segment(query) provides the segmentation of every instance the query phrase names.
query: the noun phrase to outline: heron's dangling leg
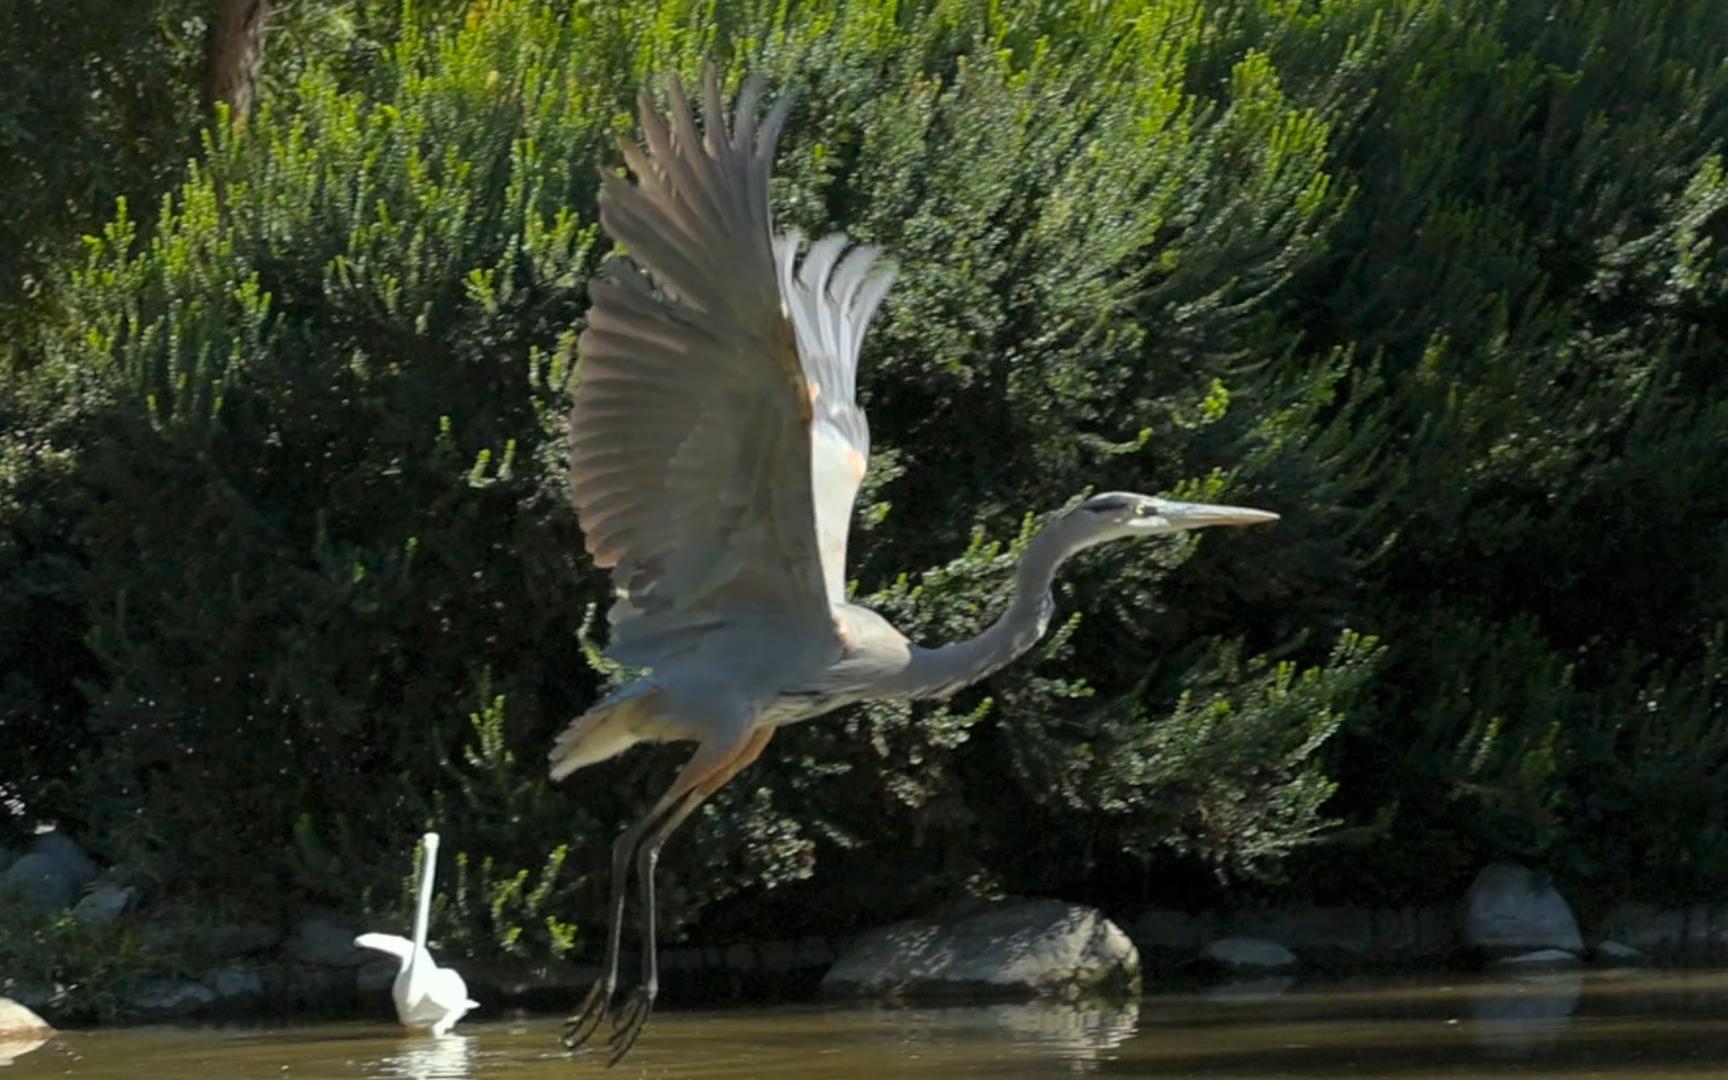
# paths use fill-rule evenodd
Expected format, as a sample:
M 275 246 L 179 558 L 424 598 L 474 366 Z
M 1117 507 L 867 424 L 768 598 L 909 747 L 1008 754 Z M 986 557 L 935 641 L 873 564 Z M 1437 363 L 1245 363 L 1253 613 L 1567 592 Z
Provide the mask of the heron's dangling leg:
M 758 758 L 772 736 L 774 728 L 766 727 L 753 730 L 732 751 L 730 758 L 696 786 L 641 839 L 637 854 L 637 869 L 641 898 L 643 979 L 619 1012 L 609 1044 L 614 1052 L 609 1064 L 615 1065 L 630 1050 L 644 1026 L 658 992 L 657 955 L 657 918 L 654 877 L 660 850 L 666 840 L 705 800 Z
M 656 822 L 675 809 L 681 800 L 728 762 L 735 752 L 733 748 L 701 744 L 669 788 L 647 813 L 621 833 L 614 845 L 607 945 L 603 963 L 604 971 L 576 1011 L 566 1020 L 562 1043 L 568 1049 L 575 1049 L 591 1037 L 605 1013 L 617 986 L 622 927 L 625 911 L 627 877 L 632 859 L 642 838 Z

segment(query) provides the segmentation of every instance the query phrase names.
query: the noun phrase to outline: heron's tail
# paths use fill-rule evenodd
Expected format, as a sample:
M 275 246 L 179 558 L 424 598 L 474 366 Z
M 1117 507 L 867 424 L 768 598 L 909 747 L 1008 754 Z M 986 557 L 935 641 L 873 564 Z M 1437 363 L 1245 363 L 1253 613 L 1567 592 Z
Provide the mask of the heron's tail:
M 650 682 L 636 682 L 620 689 L 573 721 L 556 739 L 550 755 L 550 773 L 553 780 L 560 780 L 579 768 L 614 757 L 639 741 L 656 737 L 654 721 L 659 711 L 659 692 Z

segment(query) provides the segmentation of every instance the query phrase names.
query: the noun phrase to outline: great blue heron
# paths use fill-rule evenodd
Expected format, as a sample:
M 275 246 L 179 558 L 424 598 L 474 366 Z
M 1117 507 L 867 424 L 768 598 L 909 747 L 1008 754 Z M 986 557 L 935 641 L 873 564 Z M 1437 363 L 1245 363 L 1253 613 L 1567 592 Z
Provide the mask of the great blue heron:
M 868 460 L 868 427 L 856 399 L 856 369 L 864 332 L 894 276 L 872 247 L 829 234 L 802 253 L 798 233 L 772 234 L 768 197 L 771 160 L 791 99 L 782 97 L 758 127 L 759 81 L 744 85 L 728 130 L 717 73 L 706 70 L 701 136 L 680 81 L 668 79 L 669 117 L 662 118 L 644 91 L 639 103 L 645 146 L 619 141 L 635 183 L 603 171 L 600 224 L 623 250 L 593 282 L 570 426 L 570 484 L 589 553 L 614 581 L 609 657 L 650 672 L 616 689 L 560 734 L 549 757 L 554 780 L 645 741 L 694 740 L 696 750 L 664 795 L 615 842 L 604 972 L 567 1024 L 564 1045 L 575 1048 L 592 1036 L 616 991 L 627 876 L 634 861 L 640 889 L 643 980 L 614 1018 L 613 1063 L 633 1046 L 657 994 L 654 871 L 663 842 L 702 802 L 760 755 L 776 728 L 868 699 L 942 697 L 989 674 L 1033 646 L 1051 619 L 1051 578 L 1067 557 L 1096 544 L 1203 527 L 1273 522 L 1275 513 L 1113 492 L 1094 496 L 1049 520 L 1024 550 L 1009 609 L 978 637 L 936 649 L 912 644 L 874 611 L 846 602 L 844 567 L 851 511 Z
M 400 1023 L 407 1027 L 428 1029 L 433 1036 L 444 1036 L 463 1015 L 478 1005 L 468 997 L 465 981 L 454 969 L 437 967 L 426 945 L 439 838 L 436 832 L 427 832 L 422 839 L 423 854 L 412 940 L 389 934 L 371 933 L 360 935 L 353 941 L 356 946 L 387 953 L 396 957 L 401 965 L 392 987 L 392 996 Z

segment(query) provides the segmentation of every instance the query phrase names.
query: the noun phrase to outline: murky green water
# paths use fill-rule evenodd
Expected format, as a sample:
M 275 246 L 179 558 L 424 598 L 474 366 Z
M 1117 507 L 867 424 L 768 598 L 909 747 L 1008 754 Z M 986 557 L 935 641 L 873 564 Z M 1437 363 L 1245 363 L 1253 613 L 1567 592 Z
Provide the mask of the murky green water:
M 599 1054 L 566 1055 L 557 1048 L 557 1018 L 464 1022 L 460 1037 L 437 1040 L 378 1025 L 359 1023 L 288 1027 L 167 1027 L 63 1033 L 13 1063 L 8 1080 L 44 1077 L 119 1078 L 191 1077 L 250 1078 L 555 1078 L 602 1075 L 673 1080 L 865 1080 L 964 1076 L 1013 1080 L 1075 1076 L 1276 1078 L 1365 1077 L 1417 1080 L 1430 1077 L 1616 1079 L 1728 1077 L 1728 973 L 1552 975 L 1491 981 L 1338 983 L 1310 988 L 1271 980 L 1193 994 L 1148 996 L 1136 1004 L 1105 1010 L 1029 1005 L 934 1008 L 801 1008 L 657 1015 L 630 1059 L 609 1074 Z

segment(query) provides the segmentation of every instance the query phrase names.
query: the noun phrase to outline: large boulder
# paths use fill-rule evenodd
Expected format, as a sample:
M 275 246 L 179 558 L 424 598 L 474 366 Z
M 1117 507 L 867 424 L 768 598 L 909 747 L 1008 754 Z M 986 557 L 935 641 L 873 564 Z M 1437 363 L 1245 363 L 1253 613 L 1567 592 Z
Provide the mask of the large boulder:
M 97 867 L 73 840 L 56 830 L 38 835 L 27 853 L 13 861 L 0 875 L 0 895 L 20 899 L 44 913 L 57 913 L 70 907 L 77 898 L 82 887 L 97 875 Z
M 1050 996 L 1070 1000 L 1097 995 L 1134 995 L 1140 990 L 1140 966 L 1137 952 L 1127 936 L 1096 909 L 1054 900 L 1023 900 L 1000 903 L 953 921 L 913 920 L 862 934 L 841 954 L 822 981 L 823 992 L 831 995 L 941 998 Z
M 1470 887 L 1465 900 L 1465 944 L 1495 956 L 1544 949 L 1559 949 L 1576 954 L 1583 950 L 1583 941 L 1575 918 L 1566 901 L 1544 877 L 1525 867 L 1501 862 L 1484 867 Z
M 54 1029 L 32 1010 L 11 999 L 0 996 L 0 1066 L 10 1065 L 14 1059 L 39 1047 L 54 1035 Z

